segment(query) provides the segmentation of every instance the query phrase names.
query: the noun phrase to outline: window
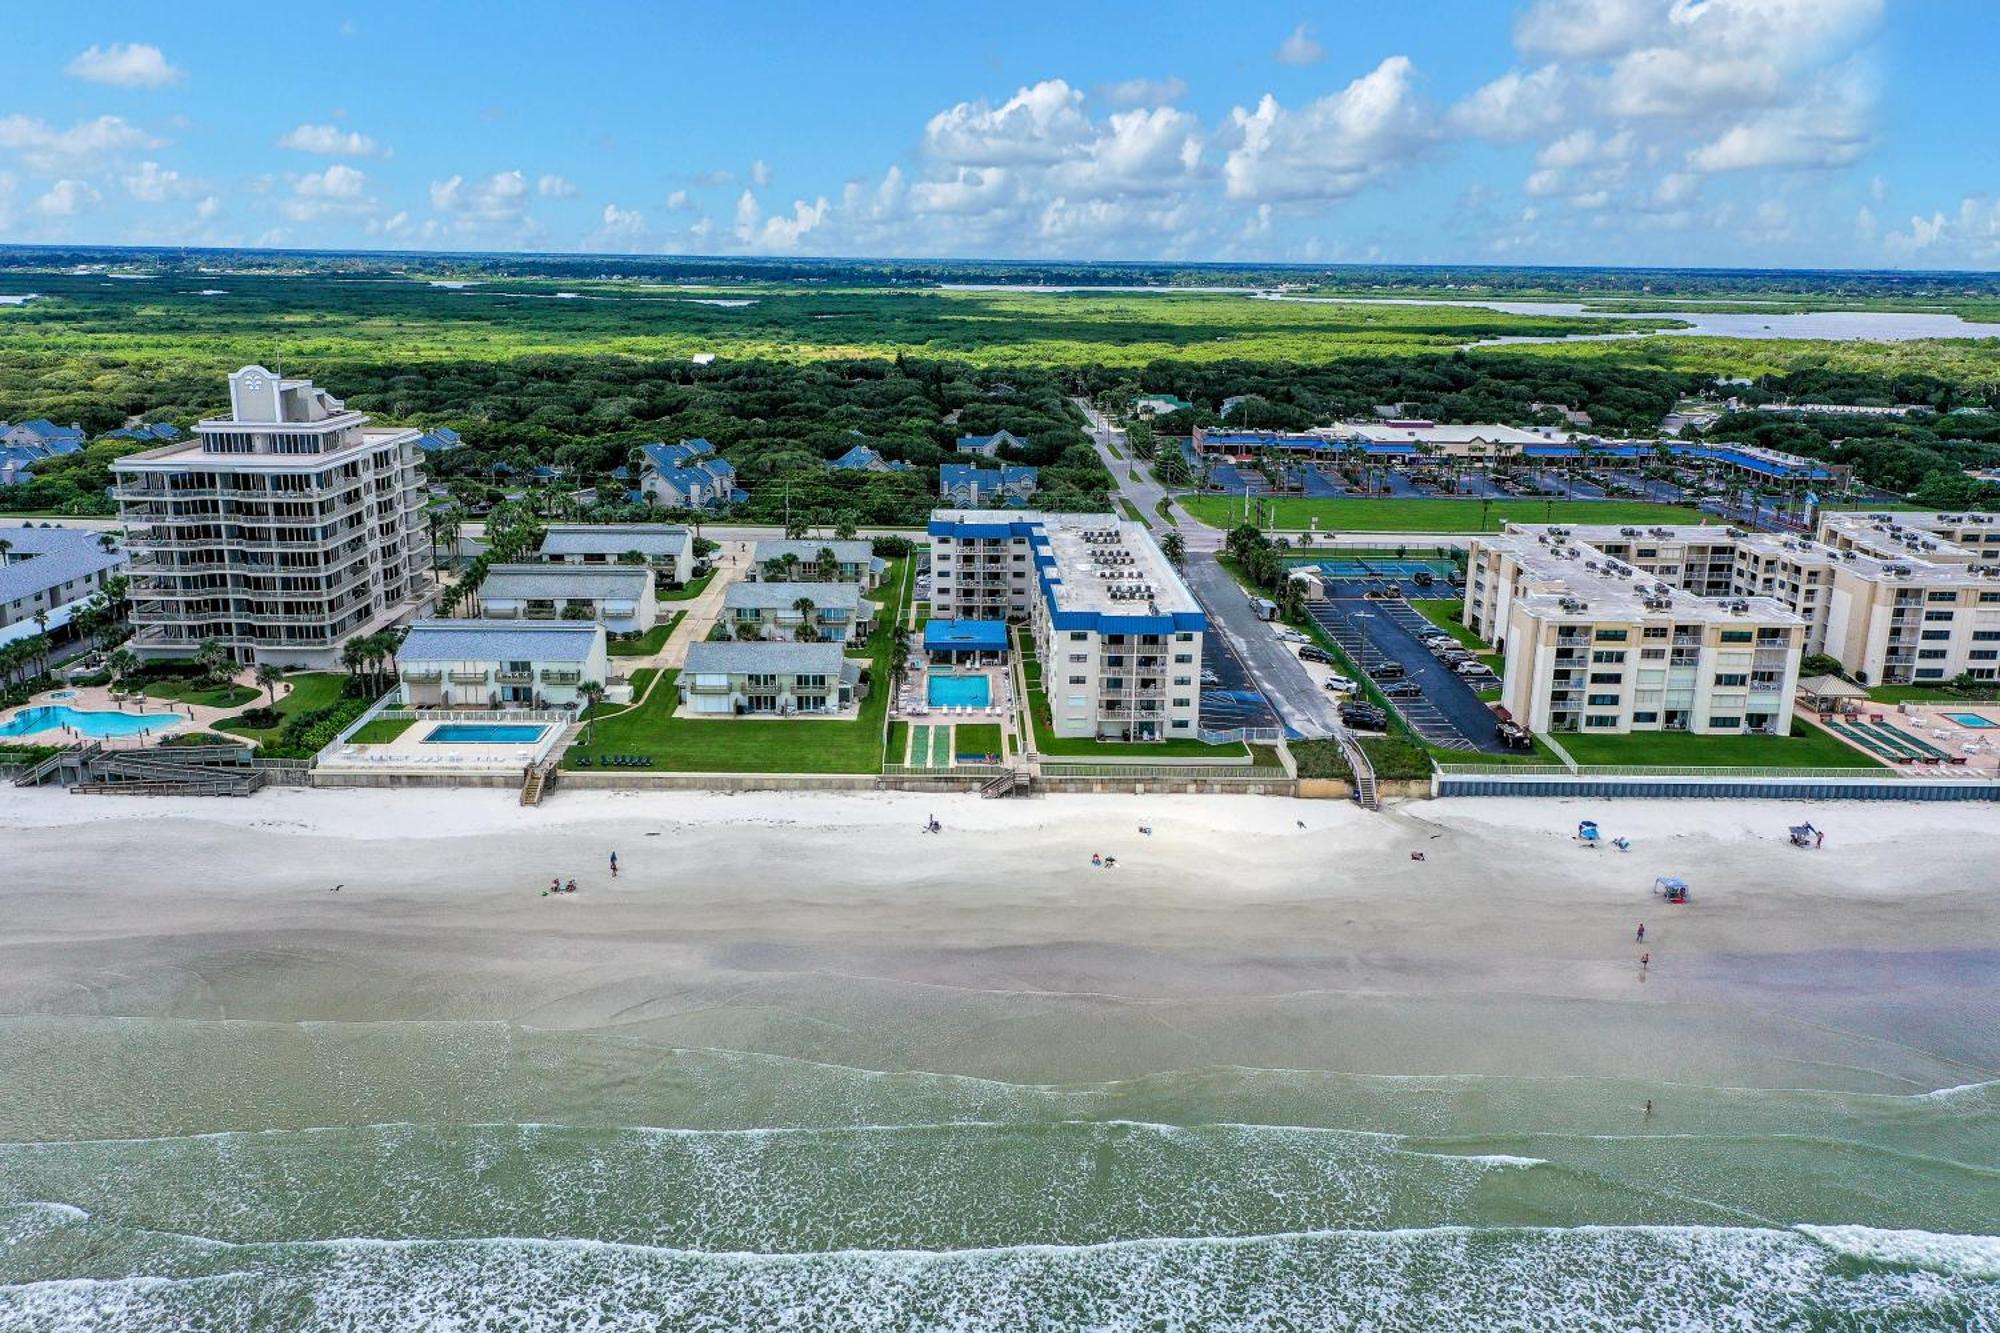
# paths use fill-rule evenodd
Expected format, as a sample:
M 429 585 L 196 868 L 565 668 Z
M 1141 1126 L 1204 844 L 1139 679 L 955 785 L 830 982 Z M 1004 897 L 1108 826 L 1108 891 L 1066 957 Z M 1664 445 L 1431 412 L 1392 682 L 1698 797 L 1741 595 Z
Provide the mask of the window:
M 1944 649 L 1921 649 L 1918 654 L 1920 660 L 1942 660 L 1948 657 L 1949 651 Z
M 1622 672 L 1592 672 L 1589 677 L 1590 684 L 1621 684 L 1623 679 Z
M 1656 661 L 1664 659 L 1667 654 L 1667 650 L 1662 648 L 1649 648 L 1641 650 L 1641 661 Z
M 1173 676 L 1173 685 L 1184 687 L 1192 684 L 1192 677 L 1184 676 Z
M 1991 642 L 2000 641 L 2000 630 L 1974 630 L 1971 635 L 1972 640 L 1978 642 Z
M 1189 729 L 1191 726 L 1191 720 L 1183 718 L 1172 721 L 1171 726 L 1175 729 Z
M 1596 640 L 1608 642 L 1623 642 L 1627 640 L 1628 631 L 1624 629 L 1605 629 L 1601 628 L 1596 631 Z
M 1187 697 L 1175 697 L 1172 701 L 1172 706 L 1176 708 L 1184 708 L 1190 706 L 1192 702 L 1191 698 Z
M 1664 639 L 1668 637 L 1669 631 L 1666 626 L 1646 626 L 1642 632 L 1642 637 L 1646 639 Z
M 1617 707 L 1621 704 L 1620 696 L 1615 694 L 1590 694 L 1587 699 L 1587 705 L 1595 707 Z
M 1952 631 L 1946 630 L 1926 630 L 1921 632 L 1921 640 L 1931 641 L 1950 640 Z
M 1176 654 L 1174 658 L 1175 665 L 1191 665 L 1194 661 L 1192 654 Z
M 1625 661 L 1626 653 L 1621 650 L 1598 650 L 1593 652 L 1592 657 L 1593 663 L 1602 664 L 1621 664 Z
M 1717 673 L 1714 678 L 1714 685 L 1719 688 L 1738 688 L 1748 685 L 1748 673 Z
M 1089 654 L 1070 654 L 1068 659 L 1071 664 L 1087 664 L 1089 660 Z
M 1725 643 L 1751 643 L 1755 639 L 1752 630 L 1744 630 L 1722 630 L 1720 636 L 1720 642 Z
M 1710 727 L 1714 729 L 1723 729 L 1727 730 L 1740 729 L 1742 722 L 1741 716 L 1712 716 L 1709 720 Z
M 1068 634 L 1071 642 L 1083 642 L 1088 640 L 1088 631 L 1072 631 Z
M 1632 713 L 1632 721 L 1635 725 L 1657 723 L 1659 716 L 1658 711 L 1641 711 Z
M 1956 591 L 1950 590 L 1930 591 L 1925 599 L 1929 602 L 1954 602 L 1958 599 Z
M 1950 610 L 1926 610 L 1923 619 L 1927 622 L 1950 622 L 1955 617 L 1955 612 Z
M 1068 677 L 1068 684 L 1075 686 L 1087 685 L 1088 681 L 1088 677 L 1083 675 L 1072 675 Z
M 1983 650 L 1973 650 L 1967 654 L 1968 660 L 1979 661 L 1991 661 L 2000 656 L 2000 650 L 1987 649 Z
M 1194 635 L 1189 632 L 1180 632 L 1175 635 L 1176 642 L 1192 642 Z
M 1608 715 L 1596 715 L 1586 714 L 1585 719 L 1585 726 L 1593 728 L 1616 728 L 1619 722 L 1618 716 L 1614 714 Z

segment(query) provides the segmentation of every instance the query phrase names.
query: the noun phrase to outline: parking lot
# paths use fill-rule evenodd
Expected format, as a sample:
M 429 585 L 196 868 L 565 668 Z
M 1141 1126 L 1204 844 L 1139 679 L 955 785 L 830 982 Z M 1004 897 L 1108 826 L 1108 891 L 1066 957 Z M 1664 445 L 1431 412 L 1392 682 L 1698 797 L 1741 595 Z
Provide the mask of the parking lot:
M 1507 752 L 1494 733 L 1495 715 L 1473 687 L 1426 647 L 1418 635 L 1432 624 L 1403 600 L 1368 601 L 1364 593 L 1395 586 L 1409 593 L 1439 595 L 1443 588 L 1417 590 L 1400 567 L 1403 562 L 1368 562 L 1383 572 L 1384 577 L 1334 578 L 1328 584 L 1328 598 L 1307 604 L 1313 619 L 1365 673 L 1391 661 L 1399 663 L 1422 690 L 1418 696 L 1390 700 L 1415 732 L 1429 742 L 1444 748 L 1491 753 Z M 1413 569 L 1423 562 L 1407 562 Z
M 1281 719 L 1252 680 L 1248 671 L 1223 633 L 1204 634 L 1202 665 L 1204 677 L 1200 695 L 1200 727 L 1210 730 L 1226 730 L 1236 728 L 1276 728 L 1282 726 Z

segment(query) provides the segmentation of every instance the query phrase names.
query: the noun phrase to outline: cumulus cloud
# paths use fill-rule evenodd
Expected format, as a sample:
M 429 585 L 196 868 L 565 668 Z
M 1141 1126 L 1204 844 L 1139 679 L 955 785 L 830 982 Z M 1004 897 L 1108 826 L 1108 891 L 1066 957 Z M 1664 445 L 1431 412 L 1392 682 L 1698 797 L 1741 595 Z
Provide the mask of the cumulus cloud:
M 159 203 L 192 196 L 203 192 L 206 188 L 201 182 L 184 177 L 177 171 L 164 168 L 157 162 L 146 161 L 122 178 L 122 184 L 131 197 L 142 202 Z
M 320 173 L 310 173 L 293 178 L 291 194 L 279 202 L 279 209 L 287 219 L 297 222 L 310 221 L 326 215 L 342 213 L 359 214 L 373 211 L 376 205 L 367 193 L 367 177 L 361 170 L 336 162 Z
M 134 150 L 155 148 L 163 145 L 163 141 L 114 115 L 103 115 L 60 131 L 39 118 L 17 113 L 0 117 L 0 150 L 15 152 L 26 165 L 40 172 L 51 173 L 88 171 Z
M 344 131 L 334 125 L 306 123 L 296 127 L 277 139 L 277 146 L 297 151 L 330 156 L 360 157 L 391 156 L 372 137 L 355 131 Z
M 1331 200 L 1350 196 L 1409 160 L 1434 140 L 1436 129 L 1413 91 L 1414 66 L 1406 56 L 1387 57 L 1373 70 L 1339 90 L 1295 110 L 1285 109 L 1268 93 L 1254 110 L 1234 109 L 1229 133 L 1234 142 L 1222 166 L 1228 196 L 1239 199 L 1276 201 Z
M 546 198 L 566 198 L 575 196 L 579 191 L 574 183 L 557 174 L 544 174 L 536 182 L 536 192 L 538 196 Z
M 1891 231 L 1882 236 L 1882 246 L 1891 256 L 1903 260 L 1920 260 L 1928 265 L 1943 266 L 1959 264 L 1985 266 L 2000 261 L 2000 199 L 1985 195 L 1970 195 L 1963 198 L 1952 213 L 1937 208 L 1929 216 L 1911 215 L 1904 229 Z
M 119 87 L 148 89 L 165 87 L 181 80 L 185 72 L 170 64 L 158 46 L 140 43 L 115 43 L 108 46 L 92 45 L 72 59 L 64 69 L 70 76 L 96 83 Z
M 101 194 L 87 182 L 66 178 L 55 182 L 48 192 L 36 199 L 33 206 L 38 213 L 48 217 L 70 217 L 94 207 L 101 201 Z
M 750 169 L 750 178 L 753 185 L 760 188 L 770 185 L 772 177 L 771 167 L 761 158 L 753 162 Z
M 464 233 L 486 229 L 536 232 L 526 211 L 531 194 L 555 198 L 568 183 L 559 177 L 544 176 L 532 188 L 524 171 L 512 169 L 474 180 L 458 175 L 430 183 L 428 194 L 433 211 L 445 215 L 451 228 Z M 544 182 L 557 182 L 551 189 L 543 188 Z
M 1698 195 L 1703 177 L 1750 170 L 1797 172 L 1840 168 L 1858 161 L 1870 146 L 1874 82 L 1859 45 L 1880 17 L 1884 0 L 1534 0 L 1523 9 L 1513 31 L 1517 52 L 1535 63 L 1493 79 L 1453 108 L 1451 127 L 1487 140 L 1539 142 L 1535 169 L 1522 185 L 1531 196 L 1567 198 L 1576 207 L 1602 207 L 1613 198 L 1640 212 L 1681 211 Z M 1783 229 L 1752 215 L 1738 219 L 1764 240 Z
M 601 225 L 587 242 L 591 249 L 630 248 L 649 231 L 643 214 L 636 210 L 622 208 L 615 203 L 606 203 L 601 215 Z
M 997 107 L 982 99 L 960 103 L 933 116 L 924 129 L 923 149 L 933 159 L 967 167 L 1004 166 L 1054 162 L 1070 155 L 1090 139 L 1093 127 L 1082 109 L 1083 95 L 1061 79 L 1051 79 L 1021 89 Z
M 1275 58 L 1282 63 L 1295 66 L 1305 66 L 1317 63 L 1326 57 L 1325 47 L 1314 37 L 1311 25 L 1301 22 L 1280 45 L 1275 54 Z

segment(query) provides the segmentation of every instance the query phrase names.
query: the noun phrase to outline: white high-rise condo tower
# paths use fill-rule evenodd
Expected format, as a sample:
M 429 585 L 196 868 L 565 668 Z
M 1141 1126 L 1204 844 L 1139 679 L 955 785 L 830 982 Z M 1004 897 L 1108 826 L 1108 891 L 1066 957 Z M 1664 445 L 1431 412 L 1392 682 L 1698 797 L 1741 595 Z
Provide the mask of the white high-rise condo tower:
M 412 608 L 429 587 L 424 571 L 421 479 L 415 430 L 368 430 L 368 419 L 307 380 L 283 379 L 259 365 L 230 375 L 231 414 L 198 423 L 195 438 L 117 460 L 115 494 L 131 537 L 133 650 L 149 659 L 192 655 L 205 640 L 222 641 L 239 661 L 291 666 L 332 666 L 347 638 L 378 631 Z

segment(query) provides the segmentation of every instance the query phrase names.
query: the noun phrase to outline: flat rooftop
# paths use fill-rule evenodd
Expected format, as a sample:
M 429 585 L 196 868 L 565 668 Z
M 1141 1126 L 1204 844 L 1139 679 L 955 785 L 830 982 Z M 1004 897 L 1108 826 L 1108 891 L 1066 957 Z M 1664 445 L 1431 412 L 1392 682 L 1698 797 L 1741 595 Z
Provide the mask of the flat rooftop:
M 1579 623 L 1656 618 L 1663 621 L 1803 626 L 1805 621 L 1776 599 L 1763 596 L 1699 597 L 1604 553 L 1580 536 L 1560 540 L 1544 532 L 1513 532 L 1479 540 L 1482 549 L 1510 552 L 1528 580 L 1526 591 L 1515 599 L 1544 619 Z
M 2000 587 L 2000 574 L 1981 574 L 1979 569 L 2000 567 L 2000 545 L 1987 551 L 1973 550 L 1937 536 L 1928 550 L 1889 539 L 1889 534 L 1863 514 L 1826 515 L 1827 531 L 1839 532 L 1860 544 L 1857 549 L 1844 549 L 1809 537 L 1755 532 L 1714 525 L 1684 524 L 1645 526 L 1632 535 L 1632 526 L 1607 524 L 1511 525 L 1507 536 L 1535 536 L 1561 527 L 1576 541 L 1596 548 L 1607 544 L 1724 545 L 1765 560 L 1776 558 L 1808 568 L 1837 566 L 1863 578 L 1917 585 L 1980 583 Z M 2000 524 L 1993 531 L 2000 537 Z
M 1129 616 L 1202 614 L 1201 606 L 1142 525 L 1109 513 L 1049 513 L 1011 509 L 938 509 L 931 514 L 932 531 L 941 526 L 1007 530 L 1014 535 L 1030 536 L 1038 553 L 1045 557 L 1041 579 L 1057 610 Z
M 199 467 L 234 471 L 257 470 L 314 470 L 328 462 L 384 445 L 406 440 L 414 441 L 421 433 L 414 428 L 390 429 L 362 429 L 356 442 L 315 454 L 269 453 L 211 453 L 204 450 L 199 436 L 120 458 L 111 464 L 112 471 L 181 469 Z

